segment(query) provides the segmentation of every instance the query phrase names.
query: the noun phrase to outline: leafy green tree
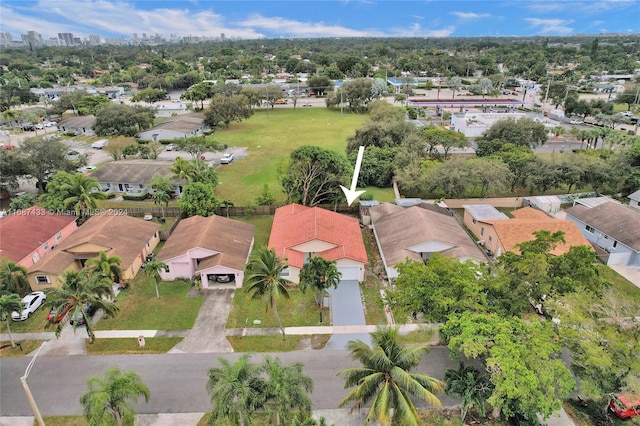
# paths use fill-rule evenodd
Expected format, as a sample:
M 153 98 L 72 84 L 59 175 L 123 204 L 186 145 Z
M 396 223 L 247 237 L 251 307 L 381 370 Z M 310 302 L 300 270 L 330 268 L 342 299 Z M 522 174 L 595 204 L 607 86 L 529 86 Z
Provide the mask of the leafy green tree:
M 316 74 L 308 78 L 307 83 L 308 89 L 316 93 L 320 96 L 324 96 L 328 91 L 332 90 L 333 87 L 333 83 L 327 75 Z
M 528 118 L 513 119 L 509 118 L 497 122 L 486 131 L 477 141 L 478 146 L 476 152 L 477 156 L 488 156 L 499 150 L 501 146 L 492 146 L 491 141 L 498 140 L 505 144 L 509 143 L 519 146 L 528 146 L 532 148 L 538 145 L 544 144 L 547 140 L 547 132 L 543 124 Z
M 492 392 L 492 387 L 487 374 L 482 373 L 476 369 L 470 366 L 466 366 L 461 362 L 458 369 L 447 369 L 445 373 L 445 381 L 446 385 L 445 394 L 462 397 L 461 420 L 464 422 L 469 409 L 475 408 L 481 417 L 485 417 L 486 413 L 486 402 Z
M 345 183 L 351 168 L 345 157 L 334 152 L 315 146 L 302 146 L 291 153 L 289 162 L 281 166 L 279 170 L 279 177 L 288 202 L 296 202 L 306 206 L 314 206 L 319 204 L 332 202 L 341 192 L 340 185 L 349 186 Z
M 169 179 L 157 173 L 152 176 L 150 183 L 151 188 L 154 190 L 152 197 L 154 204 L 159 205 L 161 209 L 162 218 L 165 219 L 165 208 L 167 208 L 169 203 L 171 199 L 170 193 L 173 187 L 173 185 Z
M 105 199 L 107 197 L 101 192 L 101 188 L 96 179 L 84 175 L 80 173 L 72 175 L 68 184 L 65 185 L 60 189 L 70 195 L 62 202 L 65 208 L 72 207 L 78 217 L 82 220 L 90 217 L 90 211 L 97 209 L 98 205 L 97 201 Z
M 253 111 L 246 96 L 242 94 L 227 96 L 220 94 L 215 94 L 211 100 L 209 106 L 205 112 L 205 116 L 204 123 L 208 126 L 212 128 L 221 123 L 227 128 L 231 122 L 244 120 L 249 118 L 253 115 Z
M 150 128 L 153 124 L 153 120 L 155 116 L 155 109 L 148 107 L 144 107 L 136 105 L 132 106 L 121 104 L 110 104 L 98 110 L 94 127 L 95 135 L 102 136 L 110 136 L 114 135 L 131 136 L 135 136 L 140 132 Z
M 256 199 L 256 205 L 261 206 L 270 206 L 274 204 L 276 200 L 269 190 L 269 186 L 265 183 L 259 195 Z
M 155 258 L 146 262 L 142 265 L 142 269 L 148 279 L 152 279 L 154 283 L 155 287 L 156 294 L 158 299 L 160 298 L 158 284 L 161 278 L 160 276 L 160 272 L 168 269 L 168 265 L 166 263 L 162 262 Z
M 345 82 L 340 88 L 335 91 L 333 95 L 327 98 L 327 106 L 336 106 L 342 103 L 348 103 L 350 110 L 356 112 L 366 110 L 369 104 L 374 98 L 372 91 L 372 86 L 373 80 L 366 78 L 356 78 L 356 79 Z
M 86 269 L 78 271 L 65 271 L 60 278 L 61 287 L 54 289 L 48 293 L 45 305 L 51 308 L 56 314 L 47 322 L 47 327 L 55 327 L 56 337 L 60 336 L 64 322 L 55 323 L 55 319 L 67 306 L 72 305 L 69 314 L 72 318 L 80 313 L 84 319 L 84 327 L 89 338 L 89 342 L 93 344 L 95 337 L 91 321 L 85 311 L 86 305 L 92 305 L 98 310 L 102 310 L 104 317 L 113 317 L 119 309 L 117 305 L 111 301 L 114 297 L 111 280 L 98 273 L 93 273 Z M 78 322 L 74 321 L 73 325 L 74 333 L 78 326 Z
M 98 113 L 104 106 L 111 104 L 111 100 L 105 95 L 87 95 L 80 98 L 76 101 L 74 105 L 79 115 L 94 115 Z
M 290 296 L 286 286 L 293 284 L 281 275 L 288 265 L 276 255 L 275 249 L 270 249 L 264 246 L 254 251 L 250 257 L 245 270 L 245 282 L 247 285 L 246 292 L 250 293 L 251 300 L 262 300 L 265 307 L 265 313 L 270 309 L 272 310 L 282 334 L 283 340 L 286 339 L 285 332 L 280 319 L 277 308 L 277 302 L 279 298 L 290 299 Z
M 332 287 L 336 289 L 340 282 L 341 274 L 338 270 L 334 261 L 330 261 L 318 256 L 313 256 L 303 267 L 300 272 L 300 279 L 299 288 L 304 293 L 310 287 L 314 293 L 316 305 L 321 308 L 323 298 L 326 290 Z
M 215 196 L 212 186 L 201 182 L 192 182 L 185 186 L 181 197 L 178 201 L 178 205 L 188 217 L 197 215 L 206 217 L 214 215 L 219 203 Z
M 34 138 L 30 138 L 21 142 L 21 144 L 18 150 L 22 157 L 26 173 L 35 179 L 40 193 L 44 193 L 44 187 L 54 171 L 59 171 L 74 172 L 79 165 L 83 165 L 86 161 L 86 157 L 84 157 L 78 162 L 69 161 L 66 156 L 68 148 L 63 142 L 56 140 L 46 142 L 40 139 Z
M 8 213 L 12 213 L 20 210 L 24 210 L 36 204 L 38 199 L 38 195 L 36 194 L 27 193 L 22 195 L 12 198 L 9 206 Z
M 494 409 L 494 417 L 501 412 L 508 417 L 520 412 L 530 417 L 540 414 L 545 418 L 549 418 L 554 412 L 562 407 L 562 400 L 568 397 L 575 385 L 575 381 L 560 356 L 561 346 L 554 340 L 555 334 L 550 321 L 527 321 L 514 317 L 507 318 L 494 315 L 466 312 L 459 315 L 453 315 L 440 330 L 441 336 L 448 345 L 452 357 L 456 359 L 461 355 L 482 361 L 488 371 L 493 389 L 487 401 Z
M 233 364 L 223 358 L 217 358 L 221 366 L 209 369 L 207 388 L 211 398 L 212 410 L 208 424 L 212 425 L 216 422 L 225 421 L 234 426 L 249 426 L 253 424 L 253 415 L 255 411 L 263 407 L 265 402 L 265 393 L 267 389 L 267 383 L 262 376 L 263 366 L 250 362 L 250 354 L 244 354 Z
M 104 150 L 110 154 L 115 161 L 121 160 L 123 158 L 124 150 L 128 147 L 133 146 L 137 146 L 136 140 L 132 137 L 119 136 L 114 138 L 110 139 Z M 129 150 L 133 150 L 130 147 Z
M 493 154 L 491 157 L 499 159 L 506 164 L 511 174 L 511 192 L 514 192 L 517 186 L 524 186 L 529 172 L 531 170 L 528 166 L 535 161 L 536 157 L 535 153 L 528 147 L 509 144 L 502 144 L 498 151 Z
M 23 297 L 30 292 L 30 287 L 27 276 L 28 272 L 26 268 L 4 257 L 0 263 L 0 294 L 7 293 L 15 293 L 22 297 Z
M 100 251 L 98 257 L 89 259 L 86 261 L 85 265 L 89 270 L 106 278 L 111 282 L 119 282 L 122 275 L 121 262 L 121 258 L 117 256 L 108 256 L 105 251 Z
M 267 387 L 267 407 L 270 410 L 275 408 L 276 416 L 276 425 L 285 424 L 290 424 L 296 411 L 308 415 L 311 413 L 312 404 L 309 394 L 313 389 L 313 382 L 311 378 L 302 373 L 303 364 L 298 362 L 288 365 L 283 365 L 278 358 L 272 358 L 266 355 L 264 363 L 264 368 L 268 378 Z
M 135 412 L 131 402 L 137 403 L 140 397 L 144 397 L 146 403 L 150 399 L 150 391 L 135 371 L 127 371 L 121 372 L 117 366 L 108 370 L 104 376 L 91 376 L 88 380 L 88 386 L 89 390 L 80 397 L 80 402 L 84 408 L 84 414 L 89 426 L 128 425 L 133 424 Z
M 181 151 L 187 152 L 191 155 L 193 160 L 200 159 L 205 152 L 220 151 L 220 145 L 211 138 L 203 135 L 204 136 L 195 136 L 175 141 Z
M 452 92 L 452 97 L 455 98 L 455 93 L 461 89 L 462 85 L 462 80 L 460 77 L 454 76 L 449 79 L 448 83 L 449 87 Z
M 20 296 L 14 293 L 7 294 L 0 294 L 0 318 L 2 318 L 6 321 L 7 331 L 9 335 L 10 343 L 13 348 L 16 346 L 14 342 L 10 327 L 11 316 L 13 312 L 21 312 L 23 308 L 22 302 Z
M 345 368 L 337 374 L 345 380 L 345 388 L 354 387 L 340 403 L 340 408 L 352 402 L 351 410 L 356 410 L 367 404 L 371 403 L 366 420 L 368 422 L 376 421 L 382 425 L 400 424 L 405 425 L 419 425 L 420 421 L 413 400 L 415 398 L 437 406 L 442 405 L 434 393 L 444 390 L 444 383 L 426 374 L 411 372 L 419 363 L 428 350 L 427 345 L 405 346 L 399 343 L 399 333 L 397 328 L 380 327 L 371 335 L 372 347 L 359 340 L 348 342 L 347 349 L 352 353 L 352 357 L 360 362 L 362 367 Z
M 482 158 L 465 159 L 460 157 L 454 157 L 447 161 L 428 167 L 424 176 L 425 193 L 435 197 L 460 198 L 466 198 L 479 197 L 483 198 L 501 193 L 507 190 L 512 179 L 511 174 L 506 165 L 500 161 Z
M 166 99 L 168 94 L 166 91 L 160 89 L 150 88 L 146 88 L 133 95 L 130 101 L 137 102 L 141 101 L 149 103 L 154 103 Z
M 200 102 L 200 110 L 204 109 L 204 100 L 213 97 L 214 83 L 208 82 L 201 82 L 194 85 L 190 87 L 181 95 L 181 99 L 189 100 L 192 102 Z
M 38 196 L 38 204 L 45 208 L 54 211 L 60 211 L 65 210 L 64 201 L 71 196 L 68 190 L 71 186 L 71 180 L 73 176 L 72 174 L 62 171 L 57 171 L 51 178 L 46 187 L 46 192 Z

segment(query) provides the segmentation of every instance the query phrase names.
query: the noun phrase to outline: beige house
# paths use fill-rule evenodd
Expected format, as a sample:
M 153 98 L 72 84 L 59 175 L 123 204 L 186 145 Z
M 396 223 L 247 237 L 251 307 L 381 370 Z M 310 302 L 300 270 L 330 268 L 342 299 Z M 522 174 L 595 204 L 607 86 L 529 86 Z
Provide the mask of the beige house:
M 63 272 L 80 270 L 85 264 L 87 260 L 98 256 L 100 252 L 104 252 L 109 256 L 117 256 L 121 258 L 122 279 L 127 280 L 134 278 L 149 253 L 153 251 L 159 241 L 158 229 L 160 225 L 120 214 L 116 211 L 107 210 L 90 218 L 77 230 L 50 252 L 39 262 L 29 269 L 28 278 L 31 288 L 35 291 L 50 287 L 60 287 L 59 277 Z

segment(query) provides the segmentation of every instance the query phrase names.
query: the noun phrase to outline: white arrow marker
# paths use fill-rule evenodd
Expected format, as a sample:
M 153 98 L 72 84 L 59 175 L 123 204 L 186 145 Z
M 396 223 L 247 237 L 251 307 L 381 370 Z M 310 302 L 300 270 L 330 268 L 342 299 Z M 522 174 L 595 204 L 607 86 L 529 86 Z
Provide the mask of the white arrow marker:
M 365 147 L 360 145 L 355 166 L 354 173 L 351 183 L 351 189 L 347 189 L 347 188 L 341 185 L 340 186 L 344 193 L 347 199 L 349 207 L 353 202 L 357 198 L 366 191 L 365 190 L 357 191 L 356 190 L 359 172 L 360 170 Z

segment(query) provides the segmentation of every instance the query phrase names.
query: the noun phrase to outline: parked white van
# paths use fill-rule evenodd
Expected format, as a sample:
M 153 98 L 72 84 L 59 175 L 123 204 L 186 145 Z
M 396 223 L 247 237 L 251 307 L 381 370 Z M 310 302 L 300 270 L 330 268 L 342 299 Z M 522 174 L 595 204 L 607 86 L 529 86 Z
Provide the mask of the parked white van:
M 91 147 L 95 149 L 101 149 L 105 147 L 108 141 L 107 139 L 102 139 L 97 141 L 96 141 L 91 144 Z

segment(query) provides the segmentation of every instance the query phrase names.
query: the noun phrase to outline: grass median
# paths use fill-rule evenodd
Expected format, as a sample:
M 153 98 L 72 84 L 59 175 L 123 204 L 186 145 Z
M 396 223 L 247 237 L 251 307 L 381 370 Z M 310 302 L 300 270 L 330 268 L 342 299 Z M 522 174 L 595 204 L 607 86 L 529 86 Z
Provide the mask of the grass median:
M 140 346 L 137 338 L 108 338 L 96 339 L 93 344 L 85 344 L 86 353 L 90 355 L 111 355 L 134 354 L 159 354 L 168 352 L 172 348 L 184 339 L 181 337 L 157 337 L 153 338 L 146 338 L 144 347 Z

